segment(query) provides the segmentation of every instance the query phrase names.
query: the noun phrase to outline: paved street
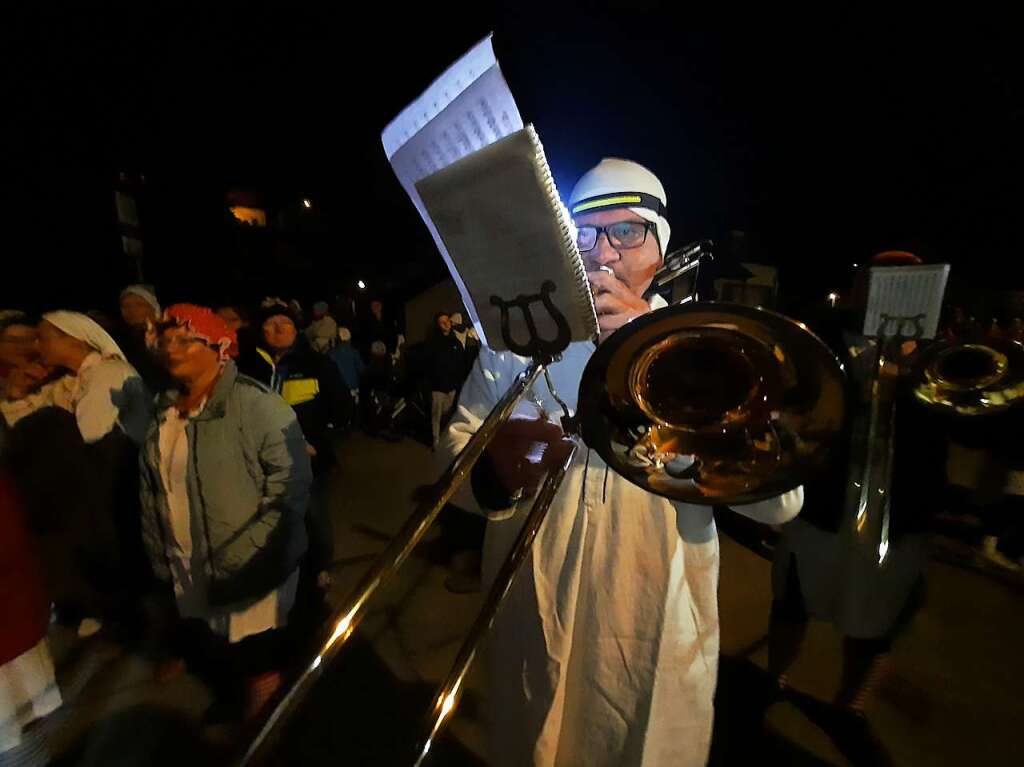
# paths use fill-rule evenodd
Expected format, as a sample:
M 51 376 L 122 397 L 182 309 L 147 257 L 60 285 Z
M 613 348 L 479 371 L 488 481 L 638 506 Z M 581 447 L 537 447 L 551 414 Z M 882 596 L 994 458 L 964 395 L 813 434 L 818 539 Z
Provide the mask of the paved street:
M 1018 729 L 1024 714 L 1018 687 L 1024 678 L 1024 621 L 1019 584 L 934 561 L 929 570 L 925 604 L 895 645 L 890 669 L 867 708 L 872 729 L 895 765 L 949 765 L 1006 763 L 1015 759 Z M 284 736 L 279 763 L 291 765 L 384 765 L 409 763 L 432 695 L 449 666 L 480 604 L 480 594 L 452 594 L 445 589 L 447 550 L 434 529 L 395 579 L 376 599 L 354 640 L 340 654 Z M 721 582 L 722 662 L 713 764 L 732 764 L 747 757 L 771 755 L 777 764 L 840 765 L 849 764 L 829 735 L 829 709 L 814 702 L 831 698 L 839 684 L 840 638 L 830 626 L 813 624 L 790 677 L 791 685 L 808 697 L 774 700 L 765 674 L 767 621 L 770 602 L 770 563 L 723 535 Z M 92 726 L 100 733 L 116 713 L 142 702 L 181 712 L 185 723 L 197 719 L 211 698 L 199 681 L 187 674 L 166 684 L 154 684 L 151 665 L 101 637 L 84 644 L 58 631 L 53 643 L 68 706 L 34 730 L 23 749 L 0 764 L 39 764 L 44 746 L 51 753 L 68 753 L 66 764 L 77 763 L 82 735 Z M 432 454 L 419 443 L 375 440 L 359 435 L 339 446 L 344 470 L 332 489 L 337 551 L 332 598 L 336 605 L 409 513 L 413 489 L 433 479 Z M 486 765 L 484 726 L 486 686 L 478 659 L 448 737 L 439 747 L 435 764 Z

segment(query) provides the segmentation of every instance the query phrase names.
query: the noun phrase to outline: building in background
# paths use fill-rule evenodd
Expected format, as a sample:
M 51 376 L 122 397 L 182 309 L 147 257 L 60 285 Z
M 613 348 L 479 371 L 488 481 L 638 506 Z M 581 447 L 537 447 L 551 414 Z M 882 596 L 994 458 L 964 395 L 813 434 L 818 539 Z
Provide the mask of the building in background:
M 144 254 L 142 231 L 139 213 L 140 201 L 145 181 L 144 175 L 121 172 L 118 176 L 114 192 L 114 200 L 122 251 L 127 259 L 132 263 L 136 280 L 141 283 L 145 281 L 143 264 Z

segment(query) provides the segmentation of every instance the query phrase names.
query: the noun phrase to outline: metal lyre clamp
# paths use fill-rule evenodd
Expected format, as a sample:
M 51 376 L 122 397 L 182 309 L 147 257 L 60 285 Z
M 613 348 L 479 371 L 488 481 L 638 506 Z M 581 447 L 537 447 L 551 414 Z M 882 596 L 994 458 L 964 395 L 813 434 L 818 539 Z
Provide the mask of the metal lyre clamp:
M 880 315 L 881 319 L 877 333 L 878 338 L 899 338 L 903 340 L 919 340 L 924 334 L 923 321 L 926 316 L 924 313 L 906 316 L 888 315 L 884 313 Z M 910 326 L 910 334 L 904 332 L 908 325 Z
M 541 285 L 540 293 L 532 295 L 519 295 L 514 299 L 507 301 L 495 295 L 491 296 L 490 303 L 500 309 L 502 338 L 509 350 L 518 355 L 539 360 L 550 360 L 563 351 L 568 345 L 571 339 L 571 330 L 568 322 L 551 299 L 551 294 L 557 290 L 555 284 L 549 280 Z M 532 312 L 532 304 L 541 303 L 555 324 L 557 331 L 554 339 L 545 339 L 540 337 Z M 510 322 L 510 311 L 513 307 L 521 311 L 529 333 L 529 337 L 526 343 L 518 343 L 512 337 Z

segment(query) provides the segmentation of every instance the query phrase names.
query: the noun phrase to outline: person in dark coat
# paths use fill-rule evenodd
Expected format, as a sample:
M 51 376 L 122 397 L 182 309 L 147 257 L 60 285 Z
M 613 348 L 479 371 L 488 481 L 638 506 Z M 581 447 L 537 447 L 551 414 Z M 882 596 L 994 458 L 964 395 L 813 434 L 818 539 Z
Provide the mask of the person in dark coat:
M 279 394 L 294 410 L 309 447 L 314 477 L 310 510 L 307 519 L 310 537 L 309 565 L 317 574 L 322 587 L 329 585 L 329 570 L 333 557 L 334 540 L 326 496 L 329 477 L 337 465 L 333 442 L 334 428 L 342 429 L 349 421 L 353 407 L 351 396 L 334 363 L 325 356 L 312 351 L 304 335 L 299 332 L 299 319 L 288 306 L 273 304 L 260 311 L 257 324 L 260 334 L 257 352 L 261 364 L 254 368 L 242 368 L 243 360 L 239 361 L 241 371 L 267 385 Z
M 427 356 L 427 377 L 431 392 L 432 447 L 436 448 L 443 420 L 454 405 L 456 391 L 461 385 L 464 379 L 465 369 L 464 361 L 465 349 L 452 331 L 452 325 L 449 315 L 442 313 L 435 316 L 434 334 L 428 345 Z
M 370 314 L 364 321 L 360 329 L 359 340 L 360 349 L 365 356 L 369 356 L 371 345 L 378 340 L 384 344 L 389 355 L 393 355 L 396 351 L 398 344 L 398 337 L 399 333 L 397 323 L 385 314 L 383 302 L 377 299 L 370 302 Z

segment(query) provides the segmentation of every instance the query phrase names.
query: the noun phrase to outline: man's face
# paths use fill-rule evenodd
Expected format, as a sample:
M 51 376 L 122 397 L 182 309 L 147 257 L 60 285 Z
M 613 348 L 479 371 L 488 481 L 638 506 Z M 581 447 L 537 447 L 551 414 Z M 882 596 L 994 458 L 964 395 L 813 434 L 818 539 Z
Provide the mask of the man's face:
M 437 326 L 444 335 L 448 335 L 452 328 L 452 324 L 449 315 L 440 315 L 437 319 Z
M 581 253 L 587 270 L 594 271 L 602 267 L 610 268 L 616 277 L 627 285 L 633 293 L 640 296 L 649 288 L 657 269 L 661 266 L 662 258 L 655 233 L 649 231 L 643 244 L 638 247 L 616 251 L 611 245 L 606 234 L 602 232 L 599 236 L 596 244 L 591 250 Z M 644 219 L 627 208 L 618 208 L 581 214 L 574 219 L 577 226 L 591 225 L 601 227 L 606 227 L 612 224 L 626 221 L 644 223 Z
M 371 311 L 376 318 L 380 319 L 382 314 L 382 302 L 378 301 L 372 301 L 370 305 Z
M 241 317 L 235 309 L 231 307 L 220 307 L 216 312 L 225 322 L 229 328 L 236 331 L 242 327 L 243 321 Z
M 264 339 L 270 348 L 276 351 L 283 351 L 289 349 L 294 345 L 297 335 L 297 330 L 291 319 L 283 315 L 277 315 L 269 318 L 264 322 L 262 328 Z
M 37 332 L 36 328 L 30 325 L 11 325 L 0 332 L 0 364 L 12 367 L 18 367 L 38 358 L 38 353 L 36 348 Z
M 136 294 L 129 293 L 120 299 L 120 307 L 121 315 L 125 323 L 131 327 L 135 328 L 145 326 L 149 320 L 156 320 L 156 311 L 148 302 Z
M 163 364 L 172 377 L 179 381 L 195 380 L 221 364 L 218 352 L 199 339 L 192 337 L 184 327 L 172 326 L 163 330 L 158 337 L 158 347 Z

